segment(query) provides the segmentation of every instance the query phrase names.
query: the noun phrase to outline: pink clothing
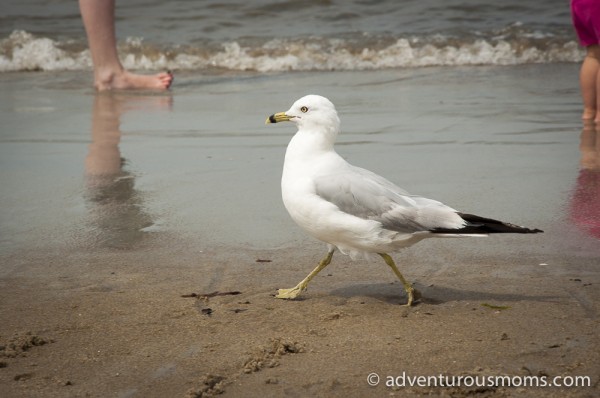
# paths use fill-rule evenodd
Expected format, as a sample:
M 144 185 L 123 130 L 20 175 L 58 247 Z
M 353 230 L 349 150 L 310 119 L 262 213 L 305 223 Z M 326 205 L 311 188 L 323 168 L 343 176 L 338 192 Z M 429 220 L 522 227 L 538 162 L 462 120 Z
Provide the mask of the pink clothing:
M 573 25 L 574 26 L 582 46 L 587 46 L 600 44 L 600 0 L 571 0 L 571 10 Z

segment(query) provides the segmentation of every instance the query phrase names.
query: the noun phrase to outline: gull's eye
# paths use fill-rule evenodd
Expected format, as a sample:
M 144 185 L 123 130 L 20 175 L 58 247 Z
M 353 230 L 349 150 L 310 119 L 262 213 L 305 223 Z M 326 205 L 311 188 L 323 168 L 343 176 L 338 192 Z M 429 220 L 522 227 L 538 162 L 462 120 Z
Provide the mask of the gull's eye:
M 305 113 L 308 112 L 308 108 L 305 106 L 303 106 L 300 108 L 301 112 Z

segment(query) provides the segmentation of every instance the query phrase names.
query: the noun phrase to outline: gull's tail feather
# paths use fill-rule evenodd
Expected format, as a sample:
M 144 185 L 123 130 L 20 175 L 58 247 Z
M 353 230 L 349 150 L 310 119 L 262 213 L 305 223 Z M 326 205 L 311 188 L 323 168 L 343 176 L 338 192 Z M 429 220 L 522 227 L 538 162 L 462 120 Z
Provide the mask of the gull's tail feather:
M 464 213 L 456 213 L 467 223 L 464 227 L 456 229 L 444 228 L 436 228 L 430 231 L 431 233 L 450 234 L 477 234 L 485 235 L 495 233 L 516 233 L 527 234 L 544 232 L 539 229 L 532 229 L 492 219 Z

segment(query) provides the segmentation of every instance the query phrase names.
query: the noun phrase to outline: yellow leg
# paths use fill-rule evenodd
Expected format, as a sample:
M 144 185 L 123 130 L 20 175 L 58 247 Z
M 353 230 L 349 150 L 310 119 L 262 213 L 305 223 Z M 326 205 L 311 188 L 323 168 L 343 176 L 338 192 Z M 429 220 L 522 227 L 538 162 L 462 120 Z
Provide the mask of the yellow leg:
M 300 283 L 294 287 L 289 289 L 278 289 L 278 294 L 274 297 L 282 299 L 293 299 L 297 297 L 302 291 L 306 290 L 307 286 L 311 279 L 315 276 L 331 262 L 334 251 L 335 250 L 331 250 L 319 263 L 317 267 L 304 279 Z
M 410 307 L 412 304 L 414 296 L 413 297 L 414 290 L 411 285 L 403 276 L 398 269 L 393 260 L 388 254 L 384 253 L 377 253 L 382 257 L 386 263 L 393 271 L 402 283 L 406 292 L 408 297 L 408 301 L 406 305 Z

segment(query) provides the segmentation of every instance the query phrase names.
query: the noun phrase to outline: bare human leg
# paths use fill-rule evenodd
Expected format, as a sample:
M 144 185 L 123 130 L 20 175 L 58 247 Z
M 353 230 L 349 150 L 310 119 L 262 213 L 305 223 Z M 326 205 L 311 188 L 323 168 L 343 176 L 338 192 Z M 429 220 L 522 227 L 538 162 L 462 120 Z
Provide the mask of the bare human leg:
M 114 89 L 146 89 L 165 90 L 169 88 L 173 80 L 172 73 L 166 72 L 150 75 L 135 74 L 124 69 L 118 57 L 116 42 L 114 14 L 115 8 L 115 0 L 79 0 L 80 10 L 85 28 L 94 67 L 94 85 L 97 90 L 102 91 Z
M 598 124 L 600 123 L 600 45 L 593 45 L 588 49 L 592 54 L 593 58 L 595 59 L 598 66 L 596 70 L 595 88 L 596 100 L 596 106 L 595 123 Z
M 600 122 L 600 103 L 598 97 L 600 94 L 600 45 L 591 45 L 586 48 L 586 54 L 580 70 L 580 85 L 584 108 L 582 119 L 587 120 L 592 120 L 595 118 L 596 122 Z

